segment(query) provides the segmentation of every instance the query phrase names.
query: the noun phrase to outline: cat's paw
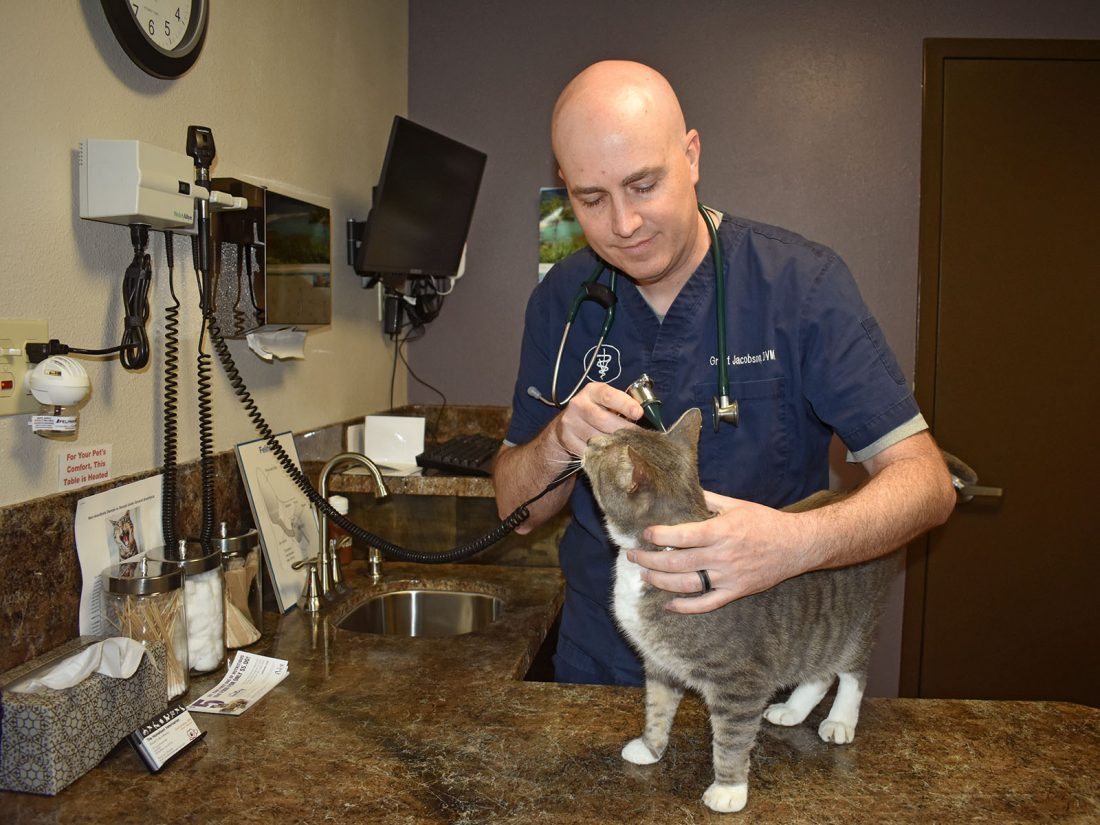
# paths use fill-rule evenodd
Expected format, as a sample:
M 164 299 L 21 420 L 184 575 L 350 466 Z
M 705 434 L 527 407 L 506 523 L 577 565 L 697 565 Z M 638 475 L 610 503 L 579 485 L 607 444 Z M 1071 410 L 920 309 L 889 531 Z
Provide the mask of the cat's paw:
M 794 726 L 799 724 L 805 719 L 805 714 L 801 713 L 797 710 L 781 703 L 777 703 L 769 706 L 764 713 L 764 718 L 770 723 L 781 726 Z
M 722 784 L 715 782 L 710 785 L 704 793 L 703 800 L 706 806 L 713 811 L 721 813 L 736 812 L 742 810 L 747 802 L 747 783 L 731 785 L 727 784 Z
M 818 729 L 818 733 L 821 739 L 827 742 L 838 744 L 847 744 L 853 742 L 855 735 L 855 726 L 842 721 L 826 719 L 820 725 Z
M 655 754 L 645 743 L 642 737 L 639 737 L 626 744 L 621 751 L 621 755 L 623 759 L 634 764 L 643 765 L 653 764 L 660 760 L 662 754 Z

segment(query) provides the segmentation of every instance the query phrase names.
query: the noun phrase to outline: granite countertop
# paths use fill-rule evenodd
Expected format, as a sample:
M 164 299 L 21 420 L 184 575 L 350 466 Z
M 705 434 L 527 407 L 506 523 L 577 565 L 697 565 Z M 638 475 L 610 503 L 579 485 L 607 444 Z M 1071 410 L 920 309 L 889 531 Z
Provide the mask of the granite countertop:
M 7 823 L 174 823 L 178 822 L 289 823 L 686 823 L 1085 822 L 1100 819 L 1100 710 L 1064 703 L 866 699 L 856 740 L 851 746 L 827 746 L 815 734 L 821 710 L 795 729 L 764 727 L 754 753 L 748 806 L 742 814 L 714 815 L 699 800 L 711 777 L 709 735 L 704 707 L 690 696 L 683 702 L 664 761 L 642 768 L 619 758 L 621 746 L 641 731 L 642 690 L 520 681 L 561 604 L 561 576 L 555 568 L 388 564 L 383 589 L 397 589 L 414 577 L 426 584 L 456 585 L 501 596 L 508 605 L 501 619 L 482 632 L 444 639 L 403 639 L 352 633 L 333 626 L 367 591 L 315 618 L 294 610 L 284 617 L 270 616 L 257 652 L 290 660 L 289 676 L 260 703 L 235 719 L 195 714 L 207 737 L 157 775 L 149 775 L 125 744 L 55 798 L 0 792 L 0 821 Z M 189 699 L 214 686 L 219 675 L 194 680 Z M 353 564 L 350 580 L 362 588 L 361 570 Z
M 480 476 L 465 476 L 447 475 L 433 471 L 428 474 L 417 474 L 405 476 L 382 476 L 388 492 L 393 495 L 448 496 L 463 498 L 494 498 L 495 494 L 491 478 Z M 328 491 L 344 494 L 353 493 L 374 493 L 375 483 L 366 468 L 351 465 L 346 469 L 331 475 Z M 319 473 L 321 463 L 309 463 L 305 465 L 306 472 Z

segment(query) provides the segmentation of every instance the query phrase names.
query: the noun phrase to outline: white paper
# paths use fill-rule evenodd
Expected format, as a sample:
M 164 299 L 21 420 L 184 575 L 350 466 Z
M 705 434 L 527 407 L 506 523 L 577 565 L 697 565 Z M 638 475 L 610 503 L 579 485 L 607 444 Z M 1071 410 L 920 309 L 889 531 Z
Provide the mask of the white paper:
M 288 661 L 238 651 L 225 676 L 218 685 L 188 705 L 189 711 L 239 716 L 288 676 Z
M 378 465 L 384 475 L 408 475 L 420 469 L 416 463 L 416 457 L 424 451 L 425 420 L 423 417 L 370 415 L 365 418 L 363 453 Z
M 81 499 L 77 504 L 74 533 L 83 581 L 79 611 L 79 635 L 108 635 L 103 619 L 102 584 L 101 574 L 106 568 L 143 557 L 151 549 L 162 549 L 163 541 L 161 503 L 162 499 L 162 478 L 160 474 Z
M 250 349 L 265 360 L 270 361 L 274 358 L 281 359 L 305 359 L 304 344 L 307 332 L 291 328 L 284 329 L 246 333 L 246 339 Z
M 111 478 L 112 444 L 104 444 L 92 447 L 72 446 L 64 446 L 58 456 L 58 491 L 70 490 L 103 482 Z
M 285 473 L 275 453 L 265 439 L 236 445 L 238 462 L 273 584 L 280 611 L 285 612 L 294 606 L 304 587 L 306 572 L 304 568 L 293 569 L 294 562 L 318 556 L 319 528 L 314 509 L 305 495 Z M 300 464 L 290 432 L 275 437 L 297 468 Z

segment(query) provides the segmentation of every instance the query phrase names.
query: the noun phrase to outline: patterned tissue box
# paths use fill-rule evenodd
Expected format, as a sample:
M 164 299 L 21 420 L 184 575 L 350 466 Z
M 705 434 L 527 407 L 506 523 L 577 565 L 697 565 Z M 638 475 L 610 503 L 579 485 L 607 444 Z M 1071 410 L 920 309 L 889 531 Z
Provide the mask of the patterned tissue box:
M 98 764 L 125 737 L 144 722 L 165 709 L 167 692 L 164 644 L 159 641 L 145 642 L 146 651 L 136 672 L 128 680 L 93 674 L 78 684 L 63 690 L 44 689 L 28 693 L 18 693 L 6 689 L 32 673 L 76 653 L 88 645 L 103 640 L 97 637 L 79 637 L 0 676 L 0 789 L 48 795 L 54 795 Z

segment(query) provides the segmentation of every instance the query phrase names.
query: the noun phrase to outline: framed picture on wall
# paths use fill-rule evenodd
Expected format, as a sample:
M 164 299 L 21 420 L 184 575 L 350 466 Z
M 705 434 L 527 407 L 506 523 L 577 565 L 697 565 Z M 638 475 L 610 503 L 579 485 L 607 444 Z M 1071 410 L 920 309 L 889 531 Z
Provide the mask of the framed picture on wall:
M 587 245 L 587 241 L 574 213 L 565 188 L 561 187 L 542 187 L 539 193 L 539 250 L 538 283 L 554 264 Z

